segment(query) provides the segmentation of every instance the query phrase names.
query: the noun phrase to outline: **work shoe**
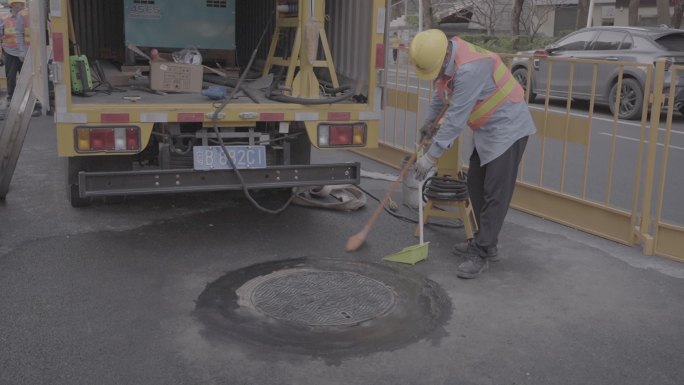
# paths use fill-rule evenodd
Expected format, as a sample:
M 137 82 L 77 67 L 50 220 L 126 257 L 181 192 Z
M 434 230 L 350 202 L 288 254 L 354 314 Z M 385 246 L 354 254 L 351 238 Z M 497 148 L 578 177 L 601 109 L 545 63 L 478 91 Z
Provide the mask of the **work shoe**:
M 466 260 L 457 267 L 457 277 L 465 279 L 471 279 L 475 278 L 479 275 L 488 267 L 488 263 L 487 259 L 475 254 L 471 254 L 466 256 Z
M 465 241 L 455 244 L 452 249 L 452 253 L 459 256 L 463 256 L 467 255 L 470 246 L 474 239 L 469 239 Z M 481 251 L 478 254 L 490 261 L 495 262 L 501 261 L 498 255 L 498 250 L 496 246 L 485 249 L 487 250 L 481 250 L 481 248 L 475 248 Z

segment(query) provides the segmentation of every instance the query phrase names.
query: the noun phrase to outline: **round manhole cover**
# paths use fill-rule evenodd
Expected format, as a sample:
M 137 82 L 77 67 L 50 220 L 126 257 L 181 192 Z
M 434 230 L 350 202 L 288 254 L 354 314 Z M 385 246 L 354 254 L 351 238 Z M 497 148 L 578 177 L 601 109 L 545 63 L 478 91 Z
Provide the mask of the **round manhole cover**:
M 439 330 L 451 315 L 451 301 L 438 284 L 413 271 L 386 264 L 371 263 L 358 260 L 298 258 L 255 264 L 228 273 L 208 284 L 197 300 L 195 313 L 204 325 L 207 338 L 229 338 L 230 343 L 243 342 L 256 346 L 260 353 L 266 345 L 293 352 L 335 357 L 396 348 L 424 338 L 440 338 L 446 334 Z
M 277 319 L 308 325 L 319 326 L 352 325 L 378 317 L 389 311 L 394 306 L 395 294 L 391 289 L 377 280 L 353 272 L 339 271 L 295 270 L 277 272 L 265 277 L 257 278 L 258 282 L 251 292 L 251 301 L 255 308 L 267 315 Z

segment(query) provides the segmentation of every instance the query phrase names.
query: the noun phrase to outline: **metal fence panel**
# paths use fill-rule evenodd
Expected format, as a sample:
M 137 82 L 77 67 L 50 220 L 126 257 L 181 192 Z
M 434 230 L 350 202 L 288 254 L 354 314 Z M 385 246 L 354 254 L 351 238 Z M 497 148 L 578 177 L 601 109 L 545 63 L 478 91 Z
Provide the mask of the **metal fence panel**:
M 535 59 L 548 61 L 548 79 L 552 79 L 553 71 L 569 78 L 565 91 L 551 90 L 551 81 L 530 107 L 538 132 L 529 142 L 521 167 L 512 207 L 627 245 L 641 244 L 645 254 L 655 254 L 684 261 L 684 206 L 677 203 L 684 194 L 684 182 L 672 171 L 684 161 L 684 144 L 677 145 L 684 137 L 684 123 L 676 110 L 675 93 L 680 86 L 669 87 L 666 79 L 677 79 L 677 71 L 684 71 L 684 67 L 675 66 L 668 71 L 663 60 L 655 65 L 609 61 L 526 57 L 529 64 Z M 419 128 L 428 111 L 432 84 L 417 80 L 408 62 L 406 49 L 401 48 L 395 63 L 389 49 L 386 61 L 386 78 L 384 118 L 380 139 L 386 159 L 398 166 L 396 153 L 405 154 L 415 151 Z M 640 118 L 633 121 L 619 120 L 618 115 L 623 86 L 635 79 L 633 73 L 643 73 L 642 84 L 644 101 Z M 597 87 L 599 74 L 606 66 L 615 66 L 614 90 L 614 114 L 606 115 L 606 98 Z M 581 83 L 588 83 L 590 94 L 578 98 Z M 518 55 L 500 55 L 509 63 Z M 665 126 L 661 126 L 661 113 L 666 115 Z M 529 78 L 526 85 L 528 95 L 531 89 Z

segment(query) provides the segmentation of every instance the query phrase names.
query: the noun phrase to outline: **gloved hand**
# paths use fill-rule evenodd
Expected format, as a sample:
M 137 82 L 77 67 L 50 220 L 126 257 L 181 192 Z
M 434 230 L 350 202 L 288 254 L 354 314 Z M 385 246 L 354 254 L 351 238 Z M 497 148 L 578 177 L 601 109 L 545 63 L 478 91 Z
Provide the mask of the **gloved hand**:
M 432 133 L 433 126 L 432 128 L 433 122 L 428 120 L 427 120 L 420 129 L 420 136 L 421 142 L 424 138 L 431 139 L 434 133 L 433 131 Z
M 414 178 L 419 181 L 421 181 L 425 179 L 430 171 L 435 165 L 436 159 L 426 153 L 419 158 L 416 162 L 415 165 Z

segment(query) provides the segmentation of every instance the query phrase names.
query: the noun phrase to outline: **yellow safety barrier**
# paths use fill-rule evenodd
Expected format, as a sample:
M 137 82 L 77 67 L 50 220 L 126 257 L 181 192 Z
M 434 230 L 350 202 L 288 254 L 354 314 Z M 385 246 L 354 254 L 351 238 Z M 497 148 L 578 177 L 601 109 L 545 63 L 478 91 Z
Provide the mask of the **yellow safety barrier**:
M 654 183 L 649 183 L 644 198 L 642 220 L 640 228 L 645 239 L 649 234 L 653 234 L 652 250 L 647 248 L 646 253 L 654 252 L 655 254 L 675 259 L 684 262 L 684 221 L 675 214 L 674 216 L 666 215 L 664 205 L 677 208 L 681 207 L 681 199 L 684 194 L 680 185 L 682 180 L 674 170 L 682 163 L 674 160 L 672 155 L 673 151 L 684 153 L 684 146 L 676 146 L 672 144 L 673 133 L 684 136 L 684 131 L 673 131 L 673 123 L 674 111 L 677 105 L 676 94 L 678 90 L 676 86 L 671 86 L 667 98 L 667 112 L 661 158 L 659 167 L 649 168 L 646 177 L 647 181 L 651 181 L 658 177 L 659 183 L 656 190 Z M 660 114 L 653 114 L 651 125 L 656 127 L 651 132 L 649 143 L 649 162 L 657 166 L 656 158 L 659 144 L 658 140 L 660 128 L 659 122 Z M 657 204 L 653 226 L 649 226 L 649 221 L 651 217 L 650 206 L 646 203 L 651 201 L 651 193 L 657 194 Z M 677 79 L 684 74 L 684 66 L 671 66 L 671 79 Z M 663 95 L 654 95 L 654 101 L 662 102 Z M 659 62 L 656 68 L 664 66 L 664 62 Z
M 513 207 L 561 223 L 619 242 L 630 245 L 636 242 L 635 229 L 639 216 L 638 209 L 641 166 L 643 162 L 643 151 L 626 154 L 617 152 L 619 120 L 618 115 L 620 95 L 626 67 L 640 67 L 646 74 L 645 89 L 651 89 L 653 71 L 650 65 L 589 60 L 548 58 L 529 58 L 528 68 L 533 68 L 531 60 L 545 60 L 547 71 L 545 95 L 552 95 L 560 89 L 551 90 L 553 76 L 567 78 L 567 85 L 562 100 L 544 96 L 543 108 L 531 103 L 530 107 L 538 130 L 536 137 L 530 141 L 521 165 L 518 187 L 514 196 Z M 596 120 L 594 115 L 599 68 L 602 64 L 617 68 L 617 91 L 615 112 L 611 119 L 602 118 L 601 127 L 595 127 Z M 577 103 L 573 98 L 575 78 L 591 76 L 591 94 L 586 115 L 583 110 L 579 113 L 573 109 Z M 647 125 L 648 103 L 643 104 L 640 128 L 642 133 Z M 623 166 L 631 161 L 634 166 L 615 173 L 616 162 Z M 554 65 L 567 68 L 567 73 L 554 74 Z M 616 200 L 614 187 L 617 183 L 620 187 Z M 526 94 L 531 92 L 529 75 Z M 578 65 L 585 70 L 579 73 L 575 70 Z M 587 69 L 591 69 L 590 74 L 585 73 Z
M 673 127 L 676 102 L 679 75 L 684 79 L 684 66 L 672 66 L 668 69 L 664 60 L 651 64 L 597 60 L 566 59 L 501 54 L 506 64 L 525 62 L 528 69 L 543 60 L 546 67 L 546 90 L 535 89 L 539 94 L 537 102 L 529 104 L 538 132 L 529 142 L 520 168 L 518 184 L 512 204 L 514 208 L 627 245 L 641 245 L 646 255 L 655 254 L 684 262 L 684 210 L 678 202 L 684 194 L 684 184 L 672 170 L 684 159 L 684 145 L 677 147 L 675 139 L 684 139 L 684 128 Z M 398 168 L 404 155 L 415 150 L 419 129 L 427 114 L 432 92 L 432 83 L 418 80 L 408 62 L 406 49 L 399 49 L 399 60 L 385 67 L 384 120 L 382 125 L 380 149 L 363 152 L 375 159 Z M 636 74 L 641 74 L 640 85 L 643 89 L 643 102 L 640 120 L 628 121 L 618 118 L 624 84 L 634 84 Z M 611 116 L 605 105 L 605 90 L 598 90 L 599 75 L 610 67 L 615 75 L 614 112 Z M 591 80 L 591 96 L 575 94 L 575 82 Z M 563 92 L 550 87 L 555 74 L 568 80 Z M 526 97 L 532 92 L 531 76 L 527 76 Z M 661 127 L 661 111 L 666 117 Z

